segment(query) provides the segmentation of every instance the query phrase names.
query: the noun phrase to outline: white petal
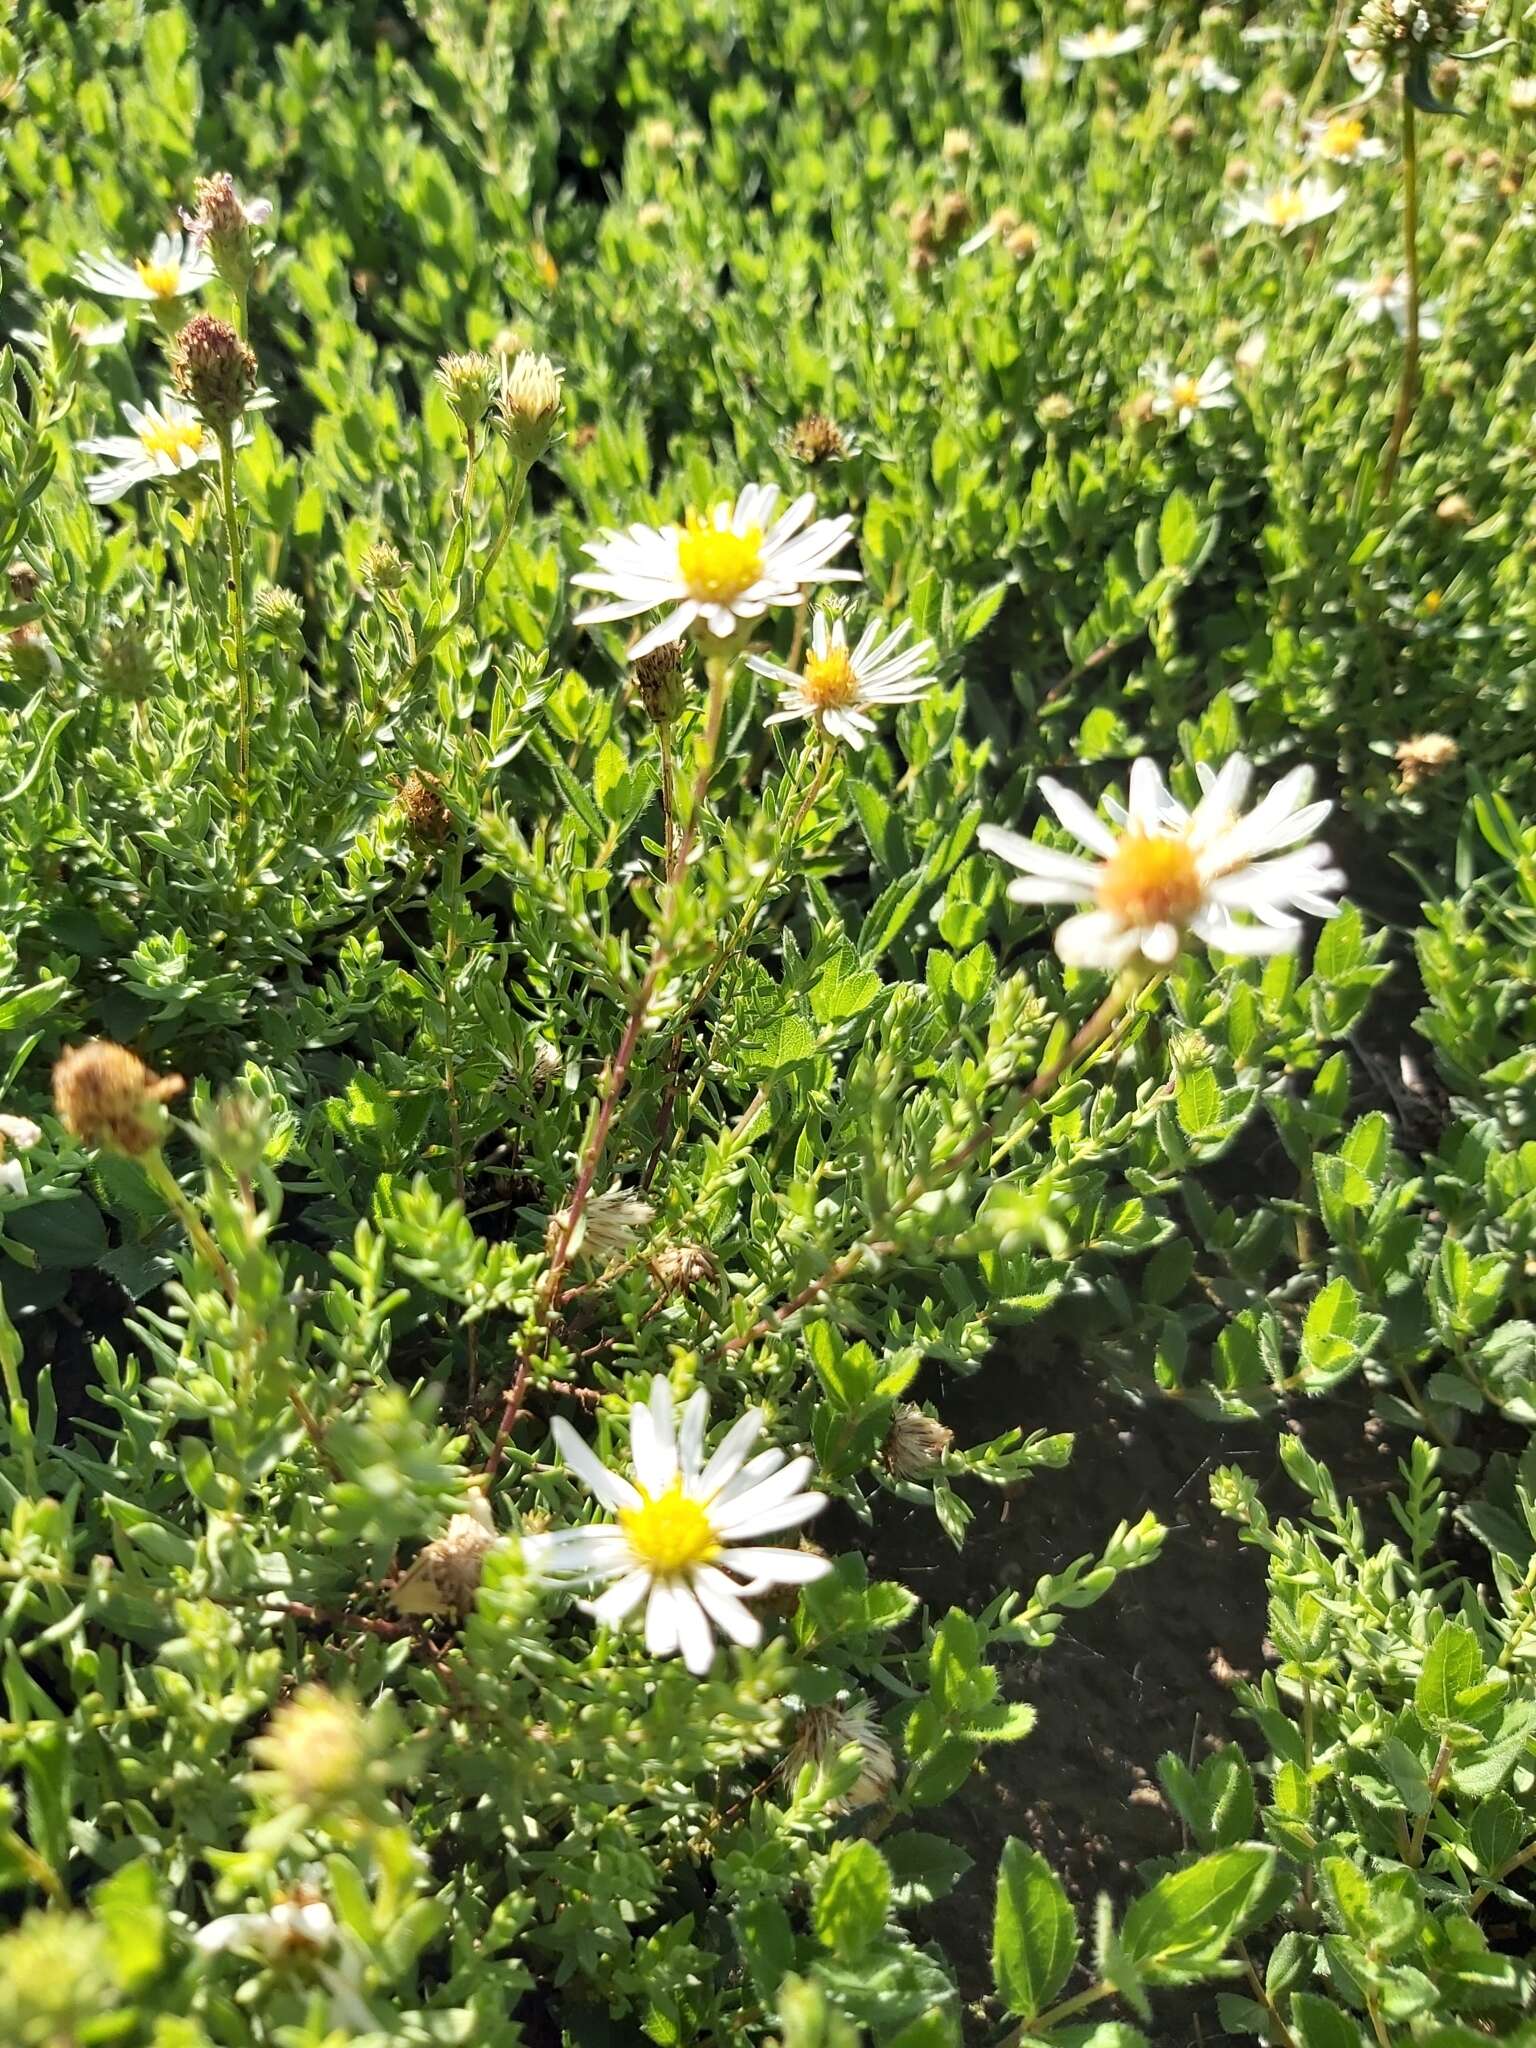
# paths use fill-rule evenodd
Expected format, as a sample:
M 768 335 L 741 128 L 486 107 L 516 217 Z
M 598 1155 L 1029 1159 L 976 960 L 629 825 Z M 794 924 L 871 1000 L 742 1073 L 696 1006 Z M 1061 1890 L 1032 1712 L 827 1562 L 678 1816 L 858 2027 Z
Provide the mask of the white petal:
M 741 1546 L 725 1548 L 718 1557 L 719 1566 L 761 1585 L 810 1583 L 824 1576 L 833 1569 L 833 1561 L 810 1551 L 770 1547 Z
M 1054 944 L 1058 955 L 1065 964 L 1072 967 L 1116 970 L 1127 962 L 1137 949 L 1136 933 L 1128 928 L 1111 912 L 1093 910 L 1069 918 L 1055 931 Z
M 813 1468 L 814 1461 L 803 1454 L 744 1491 L 716 1499 L 711 1519 L 721 1533 L 728 1533 L 737 1514 L 754 1514 L 787 1499 L 801 1488 Z
M 600 1502 L 612 1509 L 636 1508 L 642 1505 L 641 1496 L 633 1485 L 604 1466 L 586 1443 L 563 1418 L 555 1418 L 551 1425 L 553 1437 L 565 1461 Z
M 716 1643 L 707 1616 L 690 1586 L 680 1583 L 674 1588 L 673 1601 L 679 1640 L 686 1665 L 690 1672 L 699 1677 L 708 1676 L 715 1659 Z
M 1081 883 L 1085 895 L 1092 895 L 1097 885 L 1098 868 L 1087 860 L 1038 843 L 1011 829 L 985 823 L 978 830 L 978 841 L 986 850 L 1031 874 Z M 1109 845 L 1112 853 L 1114 844 L 1112 837 Z
M 1107 859 L 1115 854 L 1117 842 L 1113 833 L 1082 798 L 1050 777 L 1042 776 L 1039 781 L 1039 791 L 1066 829 L 1091 849 Z
M 616 1627 L 629 1617 L 639 1605 L 653 1582 L 649 1570 L 637 1567 L 615 1583 L 597 1599 L 587 1604 L 587 1611 L 604 1627 Z
M 820 1493 L 809 1492 L 796 1495 L 785 1503 L 731 1519 L 730 1527 L 720 1532 L 732 1538 L 749 1537 L 783 1532 L 813 1519 L 826 1504 L 826 1497 Z
M 676 1653 L 679 1638 L 673 1588 L 666 1581 L 656 1581 L 651 1588 L 645 1614 L 645 1644 L 648 1652 L 655 1657 L 665 1657 Z
M 711 1500 L 739 1474 L 763 1426 L 762 1410 L 753 1408 L 746 1411 L 731 1427 L 714 1451 L 699 1478 L 697 1498 L 706 1501 Z
M 742 1604 L 738 1589 L 719 1571 L 708 1565 L 697 1568 L 692 1576 L 693 1590 L 708 1616 L 731 1640 L 745 1647 L 754 1647 L 762 1640 L 761 1622 Z

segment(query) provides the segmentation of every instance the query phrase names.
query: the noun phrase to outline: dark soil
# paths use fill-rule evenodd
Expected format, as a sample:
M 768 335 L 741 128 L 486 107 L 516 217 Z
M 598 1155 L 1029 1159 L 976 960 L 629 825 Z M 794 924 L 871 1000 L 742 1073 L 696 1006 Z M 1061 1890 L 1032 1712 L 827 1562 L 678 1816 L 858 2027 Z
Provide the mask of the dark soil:
M 870 1568 L 900 1580 L 936 1606 L 978 1609 L 1005 1587 L 1031 1590 L 1037 1578 L 1103 1546 L 1116 1524 L 1151 1509 L 1170 1529 L 1162 1554 L 1091 1608 L 1070 1614 L 1054 1644 L 1044 1654 L 1017 1652 L 1003 1664 L 1005 1691 L 1038 1707 L 1038 1726 L 1026 1742 L 992 1748 L 966 1789 L 943 1808 L 939 1824 L 974 1860 L 954 1895 L 928 1911 L 916 1931 L 941 1947 L 958 1974 L 978 2042 L 996 2035 L 977 2007 L 989 1992 L 993 1877 L 1005 1839 L 1018 1836 L 1043 1852 L 1077 1901 L 1086 1932 L 1100 1891 L 1121 1905 L 1137 1892 L 1136 1865 L 1180 1850 L 1180 1828 L 1156 1781 L 1156 1760 L 1170 1750 L 1186 1760 L 1226 1741 L 1252 1746 L 1232 1695 L 1233 1680 L 1260 1676 L 1266 1664 L 1264 1557 L 1209 1505 L 1207 1476 L 1217 1464 L 1241 1463 L 1281 1511 L 1301 1505 L 1275 1453 L 1279 1428 L 1297 1430 L 1362 1506 L 1391 1487 L 1405 1445 L 1372 1421 L 1365 1388 L 1292 1416 L 1234 1426 L 1202 1421 L 1169 1399 L 1140 1405 L 1119 1397 L 1064 1347 L 1033 1348 L 1025 1335 L 1015 1357 L 997 1356 L 976 1378 L 928 1388 L 961 1443 L 991 1436 L 1012 1422 L 1076 1435 L 1075 1454 L 1066 1469 L 1043 1473 L 1011 1497 L 982 1498 L 964 1551 L 956 1558 L 926 1508 L 882 1515 Z M 1159 1999 L 1154 2037 L 1167 2048 L 1218 2047 L 1214 1994 Z

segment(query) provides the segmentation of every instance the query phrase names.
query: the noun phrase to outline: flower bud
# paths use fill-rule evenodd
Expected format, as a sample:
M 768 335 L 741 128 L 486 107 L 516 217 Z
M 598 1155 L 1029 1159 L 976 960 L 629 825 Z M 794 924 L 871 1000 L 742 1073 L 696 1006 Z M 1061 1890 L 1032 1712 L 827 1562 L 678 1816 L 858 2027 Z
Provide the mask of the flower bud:
M 360 1708 L 320 1685 L 306 1685 L 275 1709 L 264 1733 L 251 1741 L 250 1751 L 263 1770 L 265 1787 L 280 1805 L 302 1809 L 317 1818 L 355 1802 L 367 1792 L 373 1758 L 368 1725 Z
M 119 621 L 110 624 L 103 630 L 96 647 L 97 676 L 101 687 L 106 694 L 128 702 L 143 702 L 161 682 L 161 670 L 143 628 L 136 621 Z
M 881 1456 L 893 1477 L 905 1480 L 919 1480 L 941 1465 L 953 1441 L 953 1432 L 916 1404 L 902 1404 L 896 1412 Z
M 218 434 L 227 434 L 241 417 L 258 387 L 257 359 L 232 326 L 214 316 L 202 312 L 193 316 L 172 340 L 168 354 L 173 389 L 195 408 L 202 420 Z
M 648 652 L 635 663 L 631 672 L 635 690 L 648 717 L 657 725 L 668 725 L 680 715 L 686 700 L 688 677 L 688 650 L 682 642 L 668 642 Z
M 256 593 L 253 604 L 253 618 L 255 625 L 289 647 L 296 647 L 303 641 L 303 604 L 296 593 L 281 586 L 264 585 Z
M 26 687 L 32 688 L 58 674 L 62 665 L 43 625 L 33 621 L 15 626 L 0 637 L 0 652 L 3 656 L 3 667 Z
M 467 435 L 472 435 L 486 416 L 496 396 L 497 368 L 494 358 L 482 352 L 447 353 L 439 359 L 436 376 L 460 425 Z
M 1181 155 L 1189 154 L 1200 132 L 1199 123 L 1189 115 L 1178 116 L 1170 125 L 1169 137 L 1176 151 Z
M 562 404 L 563 371 L 555 366 L 548 357 L 524 350 L 505 368 L 498 403 L 500 422 L 519 461 L 529 465 L 543 453 L 551 435 Z
M 375 593 L 392 593 L 403 587 L 407 577 L 406 565 L 397 548 L 386 539 L 370 544 L 363 552 L 359 565 L 359 576 L 364 587 Z
M 266 246 L 254 231 L 271 220 L 272 202 L 260 199 L 243 202 L 231 176 L 222 172 L 198 179 L 194 188 L 195 210 L 181 216 L 193 242 L 205 248 L 219 276 L 238 297 L 243 297 Z
M 158 1076 L 133 1052 L 108 1040 L 96 1040 L 68 1049 L 54 1066 L 53 1087 L 56 1110 L 69 1132 L 83 1143 L 128 1156 L 140 1156 L 159 1146 L 166 1126 L 165 1103 L 183 1091 L 185 1084 L 180 1075 Z

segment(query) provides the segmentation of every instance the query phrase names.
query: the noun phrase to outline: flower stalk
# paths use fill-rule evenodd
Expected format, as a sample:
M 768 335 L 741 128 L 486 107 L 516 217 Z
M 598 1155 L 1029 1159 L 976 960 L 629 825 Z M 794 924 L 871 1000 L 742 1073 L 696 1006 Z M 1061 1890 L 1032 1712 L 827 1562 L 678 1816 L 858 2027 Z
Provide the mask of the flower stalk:
M 1418 398 L 1421 345 L 1421 289 L 1418 242 L 1418 171 L 1416 111 L 1412 95 L 1405 89 L 1402 95 L 1403 219 L 1406 295 L 1405 325 L 1399 394 L 1383 465 L 1381 492 L 1383 498 L 1390 494 Z

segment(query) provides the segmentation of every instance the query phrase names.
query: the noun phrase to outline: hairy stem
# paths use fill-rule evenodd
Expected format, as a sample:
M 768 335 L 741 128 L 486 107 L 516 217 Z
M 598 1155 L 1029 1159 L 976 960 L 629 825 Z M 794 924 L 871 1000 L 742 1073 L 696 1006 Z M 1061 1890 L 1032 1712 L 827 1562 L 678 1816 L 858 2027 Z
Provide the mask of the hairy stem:
M 226 426 L 218 431 L 220 498 L 227 545 L 228 625 L 233 647 L 237 693 L 236 778 L 239 823 L 242 834 L 248 829 L 250 814 L 250 733 L 253 711 L 253 693 L 247 644 L 241 539 L 235 491 L 235 451 L 232 427 Z
M 1402 136 L 1404 199 L 1404 246 L 1407 293 L 1406 319 L 1399 395 L 1383 465 L 1381 494 L 1384 498 L 1392 489 L 1403 445 L 1412 420 L 1418 394 L 1420 353 L 1420 279 L 1418 249 L 1418 180 L 1416 110 L 1406 89 L 1402 97 Z

